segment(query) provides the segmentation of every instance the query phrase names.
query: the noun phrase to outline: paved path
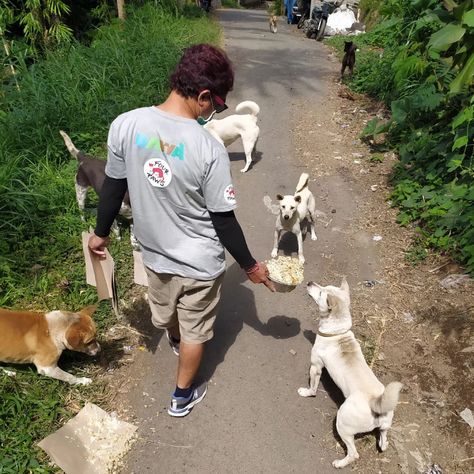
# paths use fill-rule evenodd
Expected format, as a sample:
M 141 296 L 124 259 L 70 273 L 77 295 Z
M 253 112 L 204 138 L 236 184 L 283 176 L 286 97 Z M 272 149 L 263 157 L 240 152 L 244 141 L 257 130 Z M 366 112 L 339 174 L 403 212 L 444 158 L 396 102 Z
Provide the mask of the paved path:
M 297 394 L 297 387 L 306 384 L 311 345 L 316 327 L 313 308 L 303 286 L 288 294 L 272 294 L 262 286 L 257 287 L 248 282 L 230 256 L 222 307 L 216 327 L 216 338 L 209 344 L 202 373 L 210 381 L 208 395 L 186 419 L 172 419 L 165 413 L 174 381 L 177 360 L 159 334 L 150 343 L 151 353 L 140 353 L 131 370 L 130 392 L 126 401 L 137 418 L 141 438 L 129 455 L 124 473 L 334 473 L 330 461 L 342 455 L 332 432 L 336 405 L 321 386 L 316 399 L 302 399 Z M 252 99 L 259 103 L 261 136 L 258 145 L 258 160 L 247 174 L 238 172 L 245 162 L 240 142 L 229 148 L 239 207 L 237 213 L 252 252 L 259 259 L 270 258 L 275 217 L 264 207 L 262 196 L 280 193 L 292 193 L 301 172 L 306 170 L 300 157 L 294 155 L 292 140 L 294 103 L 305 103 L 307 107 L 322 107 L 325 94 L 325 77 L 337 67 L 329 62 L 324 46 L 292 32 L 294 28 L 280 22 L 278 34 L 269 33 L 266 12 L 252 10 L 220 10 L 219 16 L 225 35 L 226 49 L 236 67 L 236 84 L 228 99 L 231 111 L 241 100 Z M 318 242 L 307 239 L 304 246 L 307 279 L 319 279 L 324 273 L 322 252 L 340 244 L 329 229 L 317 228 Z M 317 201 L 321 192 L 326 193 L 337 210 L 340 222 L 351 218 L 353 198 L 339 176 L 333 176 L 312 184 L 313 188 L 324 186 L 325 190 L 314 189 Z M 341 273 L 347 256 L 339 253 Z M 296 239 L 289 238 L 288 245 L 296 250 Z

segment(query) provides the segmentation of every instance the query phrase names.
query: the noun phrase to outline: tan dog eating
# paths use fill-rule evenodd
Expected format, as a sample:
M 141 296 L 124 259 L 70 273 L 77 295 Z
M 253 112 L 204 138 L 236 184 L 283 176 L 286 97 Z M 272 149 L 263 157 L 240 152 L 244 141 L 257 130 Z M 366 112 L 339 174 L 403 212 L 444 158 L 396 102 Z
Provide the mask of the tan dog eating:
M 57 364 L 63 350 L 68 349 L 94 356 L 101 350 L 96 338 L 96 328 L 91 316 L 95 310 L 95 306 L 89 306 L 76 313 L 58 310 L 45 313 L 0 309 L 0 361 L 19 364 L 28 363 L 33 363 L 40 374 L 70 383 L 86 385 L 92 383 L 91 379 L 84 377 L 77 377 L 60 369 Z

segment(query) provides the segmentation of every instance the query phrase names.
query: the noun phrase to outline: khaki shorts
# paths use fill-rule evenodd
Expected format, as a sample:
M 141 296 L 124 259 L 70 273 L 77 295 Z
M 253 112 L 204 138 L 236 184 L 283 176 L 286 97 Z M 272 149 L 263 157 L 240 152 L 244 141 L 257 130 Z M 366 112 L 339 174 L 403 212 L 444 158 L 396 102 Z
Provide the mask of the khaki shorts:
M 179 325 L 181 339 L 187 343 L 202 343 L 213 338 L 213 328 L 218 310 L 224 273 L 215 279 L 208 281 L 197 280 L 168 274 L 156 273 L 152 269 L 146 268 L 148 279 L 148 293 L 153 325 L 160 329 L 166 329 Z

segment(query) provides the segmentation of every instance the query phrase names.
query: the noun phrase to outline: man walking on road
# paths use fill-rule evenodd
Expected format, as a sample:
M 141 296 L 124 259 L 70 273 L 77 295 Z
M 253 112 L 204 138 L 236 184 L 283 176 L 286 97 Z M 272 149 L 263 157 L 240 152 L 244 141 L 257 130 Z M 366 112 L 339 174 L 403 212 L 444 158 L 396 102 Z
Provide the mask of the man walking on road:
M 104 259 L 111 225 L 119 210 L 128 185 L 134 220 L 134 231 L 141 248 L 148 278 L 149 298 L 153 325 L 166 331 L 170 345 L 179 358 L 176 387 L 167 413 L 175 417 L 185 416 L 206 396 L 207 384 L 196 384 L 195 378 L 201 363 L 205 342 L 212 338 L 225 268 L 225 247 L 254 283 L 263 283 L 274 292 L 265 264 L 256 262 L 249 251 L 241 228 L 234 214 L 236 200 L 231 178 L 229 157 L 224 147 L 200 125 L 227 108 L 225 101 L 228 92 L 232 89 L 234 76 L 232 66 L 224 51 L 202 43 L 186 49 L 171 79 L 172 90 L 166 101 L 157 106 L 139 108 L 123 114 L 115 119 L 109 130 L 106 177 L 101 191 L 95 232 L 89 241 L 89 250 Z

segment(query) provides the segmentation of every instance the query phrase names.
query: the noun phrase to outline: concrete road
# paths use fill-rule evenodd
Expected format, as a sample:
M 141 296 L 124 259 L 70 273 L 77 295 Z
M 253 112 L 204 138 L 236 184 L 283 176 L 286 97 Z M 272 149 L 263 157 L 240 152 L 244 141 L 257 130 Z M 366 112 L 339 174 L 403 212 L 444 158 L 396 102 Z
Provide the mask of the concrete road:
M 329 384 L 321 385 L 316 398 L 304 399 L 297 395 L 297 388 L 307 383 L 311 345 L 317 329 L 315 312 L 303 285 L 290 294 L 271 294 L 265 287 L 252 285 L 230 256 L 222 304 L 216 327 L 216 337 L 208 346 L 201 375 L 210 382 L 207 397 L 185 419 L 172 419 L 166 412 L 174 382 L 177 360 L 160 334 L 150 328 L 155 335 L 148 345 L 151 352 L 141 352 L 127 375 L 125 402 L 136 416 L 140 437 L 127 458 L 123 473 L 333 473 L 332 459 L 343 457 L 343 449 L 337 446 L 333 432 L 336 404 Z M 226 49 L 235 66 L 236 76 L 234 91 L 228 95 L 229 114 L 239 102 L 246 99 L 255 100 L 261 107 L 259 122 L 261 131 L 255 163 L 248 173 L 240 174 L 245 160 L 240 142 L 229 148 L 239 207 L 237 213 L 253 255 L 260 260 L 269 258 L 272 247 L 275 218 L 263 204 L 263 196 L 293 193 L 300 173 L 307 170 L 301 157 L 296 155 L 292 145 L 293 111 L 297 103 L 307 107 L 324 107 L 325 78 L 338 67 L 330 62 L 324 46 L 295 32 L 295 27 L 280 23 L 277 35 L 269 32 L 266 12 L 251 10 L 220 10 L 219 16 L 225 35 Z M 320 279 L 324 272 L 322 252 L 339 244 L 329 230 L 322 227 L 317 229 L 318 241 L 305 240 L 306 279 Z M 338 208 L 338 220 L 350 219 L 352 198 L 337 176 L 324 180 L 325 192 L 333 194 L 333 205 Z M 285 240 L 287 249 L 296 251 L 296 240 L 290 235 Z M 340 255 L 340 271 L 344 274 L 346 255 Z M 143 318 L 149 317 L 144 306 Z

